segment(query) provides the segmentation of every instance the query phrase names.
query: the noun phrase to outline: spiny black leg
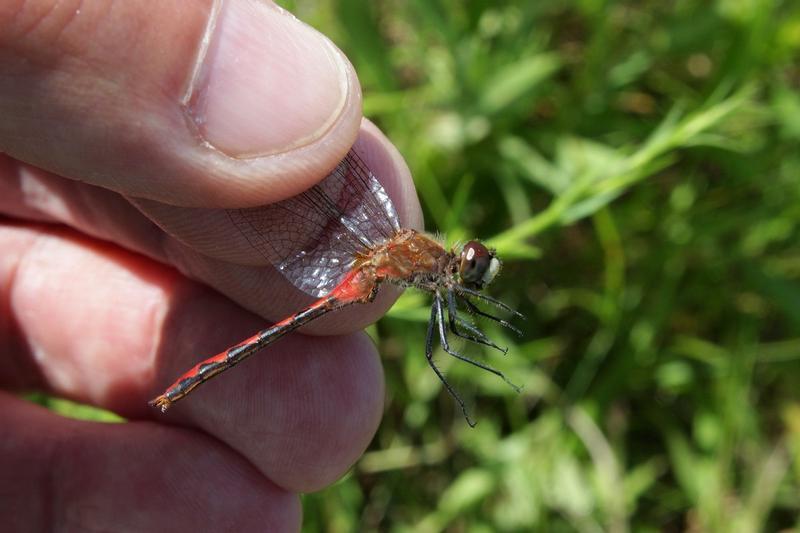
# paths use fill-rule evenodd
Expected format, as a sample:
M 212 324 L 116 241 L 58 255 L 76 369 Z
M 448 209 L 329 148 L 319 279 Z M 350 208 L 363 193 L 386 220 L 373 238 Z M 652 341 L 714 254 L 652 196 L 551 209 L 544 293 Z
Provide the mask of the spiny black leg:
M 501 378 L 513 388 L 516 392 L 520 392 L 520 388 L 509 380 L 506 377 L 502 372 L 478 361 L 474 360 L 459 353 L 453 350 L 449 347 L 449 343 L 447 339 L 447 330 L 444 325 L 444 318 L 442 298 L 438 292 L 434 295 L 434 312 L 435 312 L 439 330 L 440 342 L 445 352 L 454 357 L 496 375 Z
M 452 333 L 458 337 L 466 340 L 493 348 L 504 354 L 507 354 L 508 348 L 499 346 L 489 339 L 485 334 L 472 324 L 460 316 L 455 316 L 453 320 L 448 309 L 448 316 L 451 320 L 450 329 Z M 464 328 L 470 335 L 458 330 L 456 326 Z
M 500 318 L 487 313 L 479 308 L 465 297 L 462 296 L 461 300 L 468 308 L 471 313 L 487 318 L 516 333 L 518 336 L 522 336 L 522 332 L 517 328 L 508 322 Z
M 429 321 L 426 335 L 425 348 L 425 354 L 429 361 L 432 359 L 433 345 L 433 340 L 434 322 L 436 319 L 435 309 L 432 305 L 431 311 L 431 315 Z
M 490 297 L 478 291 L 462 286 L 457 286 L 456 291 L 460 294 L 464 294 L 472 296 L 478 299 L 494 305 L 499 308 L 516 315 L 521 318 L 526 318 L 522 314 L 500 301 Z
M 451 332 L 458 337 L 465 339 L 469 341 L 491 347 L 496 349 L 506 355 L 509 350 L 497 345 L 487 338 L 485 334 L 466 320 L 459 316 L 454 292 L 448 289 L 447 296 L 447 312 L 449 327 Z M 469 334 L 459 331 L 458 326 L 464 328 Z
M 454 334 L 462 338 L 497 348 L 500 348 L 493 344 L 487 336 L 475 326 L 467 320 L 460 316 L 455 293 L 452 289 L 447 290 L 447 312 L 450 329 Z M 474 338 L 463 334 L 458 329 L 459 325 L 478 338 Z
M 431 314 L 426 335 L 425 354 L 429 365 L 443 384 L 449 393 L 459 405 L 466 420 L 470 427 L 475 427 L 475 423 L 470 417 L 465 404 L 461 398 L 451 386 L 433 361 L 433 341 L 434 327 L 435 323 L 438 319 L 436 308 L 436 303 L 431 307 Z

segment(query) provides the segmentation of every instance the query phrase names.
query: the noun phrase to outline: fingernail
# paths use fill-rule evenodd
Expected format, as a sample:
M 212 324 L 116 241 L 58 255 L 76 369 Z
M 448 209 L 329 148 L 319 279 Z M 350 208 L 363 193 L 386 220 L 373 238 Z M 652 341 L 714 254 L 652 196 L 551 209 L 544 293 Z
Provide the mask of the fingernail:
M 322 135 L 342 112 L 348 91 L 348 67 L 343 57 L 329 40 L 282 9 L 270 3 L 253 0 L 233 0 L 223 2 L 209 30 L 208 44 L 185 100 L 187 110 L 201 137 L 213 147 L 233 157 L 256 157 L 283 152 L 309 144 Z

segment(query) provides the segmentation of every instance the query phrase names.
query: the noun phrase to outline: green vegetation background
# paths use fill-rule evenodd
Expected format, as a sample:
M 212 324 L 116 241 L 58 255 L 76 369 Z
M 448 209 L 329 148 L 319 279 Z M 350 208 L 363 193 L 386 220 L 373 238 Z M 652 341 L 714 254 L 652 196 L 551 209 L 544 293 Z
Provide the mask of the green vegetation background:
M 423 353 L 427 298 L 408 292 L 375 331 L 387 371 L 387 412 L 375 442 L 351 474 L 332 488 L 304 498 L 307 530 L 478 531 L 772 531 L 800 526 L 800 47 L 800 2 L 759 0 L 604 1 L 524 0 L 509 2 L 300 0 L 281 4 L 331 37 L 352 59 L 363 85 L 365 115 L 377 123 L 400 149 L 412 171 L 430 231 L 442 233 L 450 243 L 476 236 L 490 240 L 507 262 L 491 292 L 527 315 L 522 339 L 485 325 L 510 350 L 508 356 L 486 352 L 484 357 L 525 388 L 519 395 L 493 375 L 437 358 L 472 401 L 478 426 L 471 430 L 427 366 Z
M 331 37 L 351 58 L 363 84 L 365 115 L 377 123 L 403 153 L 413 173 L 430 232 L 439 232 L 451 243 L 479 236 L 493 244 L 507 263 L 490 292 L 526 314 L 521 338 L 482 324 L 510 353 L 468 352 L 502 370 L 524 389 L 519 395 L 497 377 L 438 354 L 437 362 L 470 401 L 478 427 L 471 429 L 427 365 L 423 353 L 429 301 L 409 291 L 373 330 L 386 368 L 388 398 L 384 420 L 368 452 L 345 478 L 324 492 L 303 496 L 307 531 L 649 531 L 738 532 L 800 529 L 800 2 L 793 0 L 522 0 L 505 2 L 438 0 L 299 0 L 280 3 Z M 104 420 L 112 415 L 44 397 L 40 401 L 67 415 Z

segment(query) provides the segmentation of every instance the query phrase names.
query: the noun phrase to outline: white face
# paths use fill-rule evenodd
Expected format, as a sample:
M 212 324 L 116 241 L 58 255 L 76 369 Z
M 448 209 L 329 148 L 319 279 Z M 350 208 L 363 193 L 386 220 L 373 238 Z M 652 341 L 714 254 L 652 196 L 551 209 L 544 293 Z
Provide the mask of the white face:
M 494 279 L 498 273 L 501 265 L 499 260 L 495 257 L 492 257 L 489 265 L 484 274 L 482 279 L 482 283 L 484 286 L 490 284 Z

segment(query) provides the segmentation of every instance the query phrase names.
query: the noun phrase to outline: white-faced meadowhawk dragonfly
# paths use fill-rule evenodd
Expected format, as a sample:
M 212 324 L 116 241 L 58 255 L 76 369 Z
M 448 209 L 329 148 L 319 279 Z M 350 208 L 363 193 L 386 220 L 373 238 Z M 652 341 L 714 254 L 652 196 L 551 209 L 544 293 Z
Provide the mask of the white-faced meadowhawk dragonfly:
M 401 228 L 395 208 L 381 184 L 352 148 L 349 153 L 327 177 L 310 189 L 292 198 L 267 206 L 228 210 L 228 215 L 250 244 L 299 289 L 317 298 L 311 305 L 234 346 L 197 364 L 149 404 L 164 411 L 206 381 L 228 369 L 292 331 L 328 313 L 353 304 L 372 302 L 384 281 L 403 287 L 415 287 L 432 294 L 433 300 L 427 333 L 425 351 L 428 363 L 459 406 L 470 425 L 474 425 L 462 400 L 433 361 L 434 339 L 437 335 L 443 350 L 451 356 L 497 375 L 518 391 L 502 372 L 451 349 L 447 332 L 468 341 L 487 346 L 506 353 L 473 324 L 458 313 L 460 309 L 495 322 L 519 334 L 519 330 L 507 321 L 482 310 L 472 300 L 483 302 L 518 316 L 523 316 L 503 303 L 480 292 L 499 272 L 501 264 L 494 251 L 475 241 L 468 241 L 459 251 L 447 249 L 434 238 L 412 229 Z

